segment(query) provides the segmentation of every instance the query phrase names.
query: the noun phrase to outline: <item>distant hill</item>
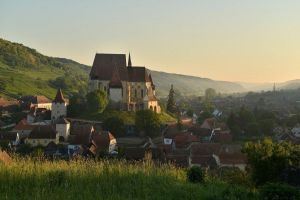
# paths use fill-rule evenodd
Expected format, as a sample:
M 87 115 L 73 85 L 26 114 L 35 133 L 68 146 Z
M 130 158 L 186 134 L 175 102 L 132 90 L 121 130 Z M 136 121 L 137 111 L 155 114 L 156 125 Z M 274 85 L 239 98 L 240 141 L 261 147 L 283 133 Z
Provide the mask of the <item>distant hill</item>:
M 44 95 L 50 98 L 54 97 L 57 88 L 62 88 L 67 95 L 76 92 L 85 92 L 88 78 L 88 74 L 90 67 L 65 58 L 57 58 L 45 56 L 39 53 L 34 49 L 25 46 L 21 44 L 15 43 L 2 39 L 0 39 L 0 95 L 15 98 L 21 95 L 30 95 L 28 94 L 37 95 Z
M 44 95 L 50 98 L 54 96 L 57 88 L 62 88 L 66 94 L 77 93 L 75 92 L 85 93 L 87 88 L 88 74 L 90 70 L 90 67 L 76 62 L 70 59 L 50 57 L 41 54 L 34 49 L 25 46 L 21 44 L 15 43 L 2 39 L 0 39 L 0 95 L 7 96 L 15 98 L 21 95 L 38 94 Z M 246 90 L 242 86 L 236 83 L 223 81 L 217 81 L 205 78 L 167 73 L 165 72 L 151 71 L 152 76 L 157 88 L 158 96 L 167 96 L 171 84 L 183 95 L 200 95 L 204 94 L 205 89 L 210 87 L 215 89 L 218 92 L 224 93 L 241 92 Z
M 150 71 L 154 82 L 157 87 L 157 93 L 161 96 L 167 96 L 172 83 L 174 86 L 175 90 L 179 91 L 183 95 L 189 96 L 193 95 L 197 96 L 205 94 L 204 93 L 207 88 L 214 88 L 217 92 L 224 93 L 244 92 L 246 91 L 244 87 L 237 83 L 225 81 L 219 81 L 206 78 L 185 75 L 175 74 L 163 72 L 154 71 Z
M 248 91 L 272 91 L 274 86 L 274 83 L 238 83 L 241 85 Z M 292 80 L 284 82 L 275 83 L 276 89 L 277 90 L 291 90 L 300 88 L 300 79 L 294 79 L 296 80 Z

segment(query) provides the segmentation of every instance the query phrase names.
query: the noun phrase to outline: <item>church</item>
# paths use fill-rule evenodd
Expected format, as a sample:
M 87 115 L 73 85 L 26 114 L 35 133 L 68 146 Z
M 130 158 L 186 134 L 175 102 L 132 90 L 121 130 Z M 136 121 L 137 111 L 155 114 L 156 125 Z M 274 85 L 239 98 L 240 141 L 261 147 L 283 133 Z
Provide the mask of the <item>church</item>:
M 151 75 L 145 67 L 137 66 L 133 66 L 131 60 L 130 54 L 129 53 L 128 64 L 126 61 L 126 54 L 98 54 L 98 52 L 95 56 L 92 68 L 90 74 L 89 86 L 88 90 L 91 92 L 100 89 L 106 92 L 110 102 L 119 105 L 120 110 L 133 111 L 149 109 L 159 114 L 161 110 L 157 99 L 155 95 L 155 86 L 152 79 Z

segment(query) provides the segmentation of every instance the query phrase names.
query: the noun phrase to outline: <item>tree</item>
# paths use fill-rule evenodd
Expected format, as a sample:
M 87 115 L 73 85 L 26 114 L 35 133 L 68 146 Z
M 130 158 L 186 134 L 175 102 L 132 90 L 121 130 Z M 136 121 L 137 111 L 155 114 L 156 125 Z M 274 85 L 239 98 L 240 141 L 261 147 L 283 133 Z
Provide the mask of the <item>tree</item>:
M 205 91 L 205 96 L 206 100 L 212 100 L 217 94 L 215 90 L 216 89 L 211 88 L 207 88 Z
M 167 104 L 167 111 L 171 113 L 176 114 L 178 110 L 176 105 L 174 96 L 175 94 L 173 87 L 173 85 L 171 85 L 171 88 L 169 92 Z
M 124 136 L 125 126 L 123 119 L 119 116 L 113 116 L 104 120 L 104 128 L 109 131 L 115 136 L 122 136 L 122 133 Z
M 90 112 L 98 112 L 102 113 L 105 109 L 108 103 L 108 99 L 106 94 L 107 93 L 102 90 L 95 90 L 95 91 L 88 93 L 86 97 L 87 101 L 87 106 Z
M 136 112 L 135 123 L 137 130 L 152 138 L 160 135 L 160 131 L 161 123 L 159 118 L 157 114 L 151 110 L 141 110 Z
M 280 180 L 280 176 L 283 172 L 291 166 L 300 166 L 300 145 L 294 145 L 285 142 L 281 143 L 273 143 L 271 139 L 266 139 L 259 143 L 247 142 L 243 147 L 242 151 L 247 154 L 248 160 L 251 167 L 251 173 L 252 179 L 256 185 L 261 185 L 267 182 L 275 182 Z
M 82 96 L 75 94 L 77 95 L 73 95 L 69 100 L 69 104 L 67 110 L 68 108 L 68 115 L 72 117 L 74 117 L 78 116 L 82 113 L 83 109 L 84 111 L 86 106 L 84 100 L 84 98 Z

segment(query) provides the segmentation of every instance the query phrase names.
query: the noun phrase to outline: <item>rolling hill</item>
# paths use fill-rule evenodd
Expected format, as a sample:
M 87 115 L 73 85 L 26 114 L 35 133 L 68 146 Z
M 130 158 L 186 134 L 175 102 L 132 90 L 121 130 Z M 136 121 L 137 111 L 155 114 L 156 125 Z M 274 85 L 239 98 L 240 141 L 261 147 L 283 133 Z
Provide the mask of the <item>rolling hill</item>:
M 21 44 L 12 42 L 0 38 L 0 95 L 15 98 L 22 95 L 44 95 L 50 98 L 54 96 L 57 88 L 62 88 L 67 95 L 78 92 L 82 94 L 86 93 L 87 87 L 88 75 L 91 67 L 84 65 L 69 59 L 50 57 L 41 54 L 34 49 L 25 46 Z M 241 92 L 246 90 L 239 84 L 231 82 L 221 81 L 217 81 L 205 78 L 154 71 L 150 71 L 157 88 L 157 94 L 161 97 L 167 96 L 171 84 L 173 84 L 176 90 L 183 95 L 203 95 L 206 88 L 212 87 L 218 92 L 224 93 Z

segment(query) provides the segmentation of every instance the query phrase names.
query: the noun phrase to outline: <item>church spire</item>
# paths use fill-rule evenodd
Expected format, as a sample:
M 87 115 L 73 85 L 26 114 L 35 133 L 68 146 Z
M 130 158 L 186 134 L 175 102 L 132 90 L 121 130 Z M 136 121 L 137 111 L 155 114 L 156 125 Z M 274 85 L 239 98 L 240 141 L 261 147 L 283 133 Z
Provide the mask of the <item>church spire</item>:
M 128 65 L 128 67 L 132 67 L 131 56 L 130 57 L 130 52 L 129 52 Z

